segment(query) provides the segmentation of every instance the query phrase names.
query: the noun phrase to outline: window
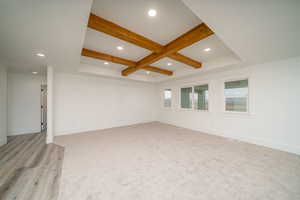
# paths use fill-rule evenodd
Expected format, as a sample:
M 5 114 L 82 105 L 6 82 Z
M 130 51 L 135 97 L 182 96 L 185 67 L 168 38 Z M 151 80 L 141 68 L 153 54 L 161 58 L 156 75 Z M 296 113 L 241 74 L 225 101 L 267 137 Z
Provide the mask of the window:
M 225 89 L 224 93 L 225 97 L 225 111 L 244 112 L 248 112 L 248 81 L 247 79 L 245 80 L 241 80 L 235 81 L 225 82 Z
M 202 85 L 194 86 L 194 109 L 199 110 L 208 110 L 208 84 L 204 85 Z
M 165 89 L 164 92 L 164 107 L 169 108 L 171 107 L 172 99 L 172 93 L 171 89 Z
M 193 95 L 192 91 L 192 87 L 187 87 L 185 88 L 181 88 L 181 94 L 180 92 L 181 98 L 181 108 L 187 109 L 191 109 L 192 107 L 192 95 Z

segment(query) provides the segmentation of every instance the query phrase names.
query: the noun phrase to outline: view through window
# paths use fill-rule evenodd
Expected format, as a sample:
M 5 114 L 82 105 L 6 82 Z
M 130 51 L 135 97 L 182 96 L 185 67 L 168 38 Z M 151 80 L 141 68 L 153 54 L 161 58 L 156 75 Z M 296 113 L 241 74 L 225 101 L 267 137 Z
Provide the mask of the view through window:
M 164 92 L 164 107 L 171 107 L 172 101 L 172 93 L 171 89 L 165 89 Z
M 208 84 L 204 85 L 202 85 L 194 86 L 194 109 L 199 110 L 208 110 Z
M 187 87 L 185 88 L 181 88 L 181 108 L 190 109 L 192 108 L 192 98 L 193 94 L 192 91 L 192 87 Z
M 248 80 L 237 80 L 239 81 L 235 81 L 225 82 L 225 89 L 224 93 L 225 97 L 225 109 L 226 111 L 243 112 L 247 112 L 248 110 Z

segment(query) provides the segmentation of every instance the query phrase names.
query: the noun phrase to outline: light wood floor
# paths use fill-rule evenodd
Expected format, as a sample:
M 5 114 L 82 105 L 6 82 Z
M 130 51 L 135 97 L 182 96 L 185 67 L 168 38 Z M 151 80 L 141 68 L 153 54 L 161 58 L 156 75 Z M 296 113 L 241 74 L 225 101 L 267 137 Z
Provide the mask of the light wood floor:
M 46 145 L 46 134 L 42 133 L 30 134 L 10 137 L 7 145 L 0 147 L 0 200 L 53 200 L 57 199 L 59 184 L 64 153 L 64 148 L 54 144 Z

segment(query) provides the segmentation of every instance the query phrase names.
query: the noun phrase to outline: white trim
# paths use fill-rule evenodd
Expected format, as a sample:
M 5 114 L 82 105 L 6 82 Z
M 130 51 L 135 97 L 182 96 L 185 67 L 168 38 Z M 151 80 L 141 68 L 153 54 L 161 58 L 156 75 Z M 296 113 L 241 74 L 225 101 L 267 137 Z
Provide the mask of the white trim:
M 173 89 L 171 88 L 166 88 L 162 89 L 162 108 L 165 109 L 172 109 L 173 107 Z M 171 92 L 171 103 L 170 107 L 165 107 L 164 100 L 165 102 L 165 98 L 164 94 L 165 90 L 170 90 Z
M 0 141 L 0 147 L 8 143 L 6 142 L 8 141 L 0 140 Z
M 0 144 L 1 146 L 7 143 L 7 121 L 8 111 L 7 113 L 8 105 L 8 99 L 7 101 L 8 95 L 8 87 L 7 89 L 8 83 L 8 77 L 7 68 L 1 65 L 0 66 L 0 141 L 1 139 Z
M 49 66 L 47 68 L 47 135 L 46 142 L 47 144 L 52 143 L 53 143 L 53 138 L 54 136 L 53 132 L 54 128 L 53 121 L 53 93 L 54 75 L 54 71 L 53 67 Z
M 210 87 L 210 83 L 206 82 L 202 83 L 199 83 L 198 85 L 198 83 L 194 85 L 193 86 L 193 109 L 194 111 L 203 112 L 211 112 L 210 103 L 211 105 L 210 100 L 210 91 L 209 93 Z M 194 87 L 197 86 L 203 86 L 206 85 L 208 86 L 208 106 L 207 110 L 195 109 L 194 100 L 194 92 L 195 94 L 194 89 Z
M 182 108 L 181 105 L 181 89 L 184 88 L 192 88 L 192 95 L 193 93 L 193 85 L 183 85 L 185 86 L 180 86 L 179 89 L 179 109 L 181 110 L 188 111 L 192 111 L 194 110 L 193 106 L 194 108 L 193 104 L 194 104 L 193 100 L 194 102 L 194 98 L 192 96 L 191 104 L 191 108 Z
M 79 129 L 73 129 L 56 132 L 55 131 L 54 137 L 57 137 L 67 135 L 80 134 L 90 132 L 95 132 L 110 129 L 116 128 L 120 128 L 134 126 L 142 124 L 151 123 L 157 122 L 158 121 L 146 120 L 148 121 L 144 121 L 131 124 L 133 123 L 131 123 L 120 125 L 114 126 L 110 126 L 102 128 L 97 128 Z
M 186 84 L 182 84 L 184 85 L 179 86 L 179 101 L 178 109 L 184 111 L 191 111 L 200 112 L 209 113 L 211 112 L 210 101 L 210 96 L 209 92 L 210 88 L 210 81 L 197 81 L 192 83 Z M 194 100 L 194 87 L 197 86 L 201 86 L 204 85 L 208 85 L 208 110 L 205 110 L 195 109 Z M 189 88 L 191 87 L 192 89 L 192 97 L 191 101 L 192 103 L 191 108 L 182 108 L 181 105 L 181 89 L 184 88 Z
M 222 79 L 222 102 L 223 100 L 222 107 L 222 112 L 226 114 L 236 114 L 247 115 L 251 115 L 250 105 L 251 104 L 249 103 L 253 101 L 250 101 L 251 92 L 250 91 L 251 80 L 250 76 L 236 76 L 233 78 Z M 246 112 L 232 111 L 227 111 L 226 109 L 225 92 L 225 83 L 227 82 L 240 81 L 243 80 L 248 80 L 248 88 L 247 105 L 247 110 Z
M 239 135 L 230 133 L 228 132 L 226 133 L 221 131 L 208 129 L 195 129 L 188 127 L 178 126 L 178 125 L 166 122 L 161 122 L 160 120 L 160 122 L 178 127 L 196 131 L 203 134 L 213 135 L 220 136 L 227 139 L 235 141 L 233 140 L 235 140 L 248 143 L 262 146 L 274 149 L 283 151 L 300 155 L 300 146 L 297 146 L 289 144 L 279 143 L 271 141 L 269 141 L 259 138 L 244 137 Z
M 23 130 L 11 132 L 8 133 L 8 136 L 22 135 L 26 134 L 39 133 L 40 133 L 40 128 L 35 128 L 37 129 Z

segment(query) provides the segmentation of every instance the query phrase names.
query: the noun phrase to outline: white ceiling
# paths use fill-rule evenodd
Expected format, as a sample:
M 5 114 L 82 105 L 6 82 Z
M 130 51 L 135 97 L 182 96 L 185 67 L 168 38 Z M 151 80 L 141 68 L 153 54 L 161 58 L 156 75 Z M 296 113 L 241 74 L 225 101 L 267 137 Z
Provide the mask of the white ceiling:
M 235 54 L 215 35 L 212 35 L 178 52 L 197 60 L 200 60 L 205 63 L 206 62 L 210 62 L 215 60 L 217 58 L 230 56 L 228 57 L 234 57 Z M 203 51 L 203 50 L 210 47 L 211 51 L 207 52 Z
M 208 24 L 225 44 L 229 47 L 240 57 L 243 62 L 251 64 L 264 62 L 298 56 L 300 55 L 300 42 L 299 38 L 300 32 L 300 0 L 294 0 L 228 0 L 224 1 L 216 0 L 183 0 L 184 3 L 200 18 Z
M 94 0 L 92 8 L 93 13 L 103 18 L 113 22 L 132 31 L 142 35 L 159 43 L 164 45 L 176 38 L 196 25 L 200 24 L 201 20 L 195 15 L 183 4 L 181 0 L 111 0 Z M 157 9 L 157 16 L 152 18 L 147 15 L 149 9 Z
M 144 36 L 161 44 L 164 45 L 173 40 L 202 22 L 198 17 L 179 0 L 123 0 L 118 2 L 110 0 L 94 0 L 91 11 L 95 14 L 101 17 L 119 25 Z M 100 52 L 128 59 L 133 61 L 137 61 L 151 53 L 150 51 L 129 43 L 88 28 L 83 47 Z M 223 58 L 229 58 L 236 61 L 238 58 L 215 34 L 195 44 L 180 51 L 180 53 L 202 62 L 204 66 L 209 66 L 209 63 L 219 61 Z M 172 60 L 167 57 L 152 64 L 152 66 L 170 70 L 174 72 L 173 76 L 167 76 L 152 72 L 147 75 L 145 70 L 140 70 L 134 73 L 145 77 L 151 77 L 159 81 L 168 79 L 184 75 L 197 73 L 204 69 L 195 69 L 182 63 Z M 93 59 L 82 57 L 80 62 L 86 65 L 104 68 L 105 75 L 108 69 L 119 72 L 126 67 L 121 65 L 110 63 L 110 65 L 104 65 L 104 61 L 96 61 Z M 157 16 L 152 18 L 146 14 L 149 9 L 157 9 Z M 210 52 L 204 52 L 203 50 L 208 47 L 213 50 Z M 118 46 L 123 46 L 124 50 L 120 51 L 115 48 Z M 99 70 L 95 67 L 95 73 L 99 74 Z M 173 64 L 170 66 L 166 65 L 169 61 Z M 132 78 L 135 76 L 129 75 L 128 78 Z M 90 66 L 89 73 L 92 71 Z
M 228 66 L 240 60 L 245 63 L 260 63 L 272 60 L 277 60 L 300 55 L 300 17 L 299 13 L 300 7 L 300 0 L 254 0 L 250 1 L 242 0 L 228 0 L 224 1 L 214 0 L 119 0 L 71 0 L 0 0 L 0 63 L 8 66 L 10 71 L 24 72 L 39 71 L 43 65 L 53 65 L 56 70 L 71 71 L 77 71 L 94 74 L 154 82 L 188 75 Z M 155 66 L 174 71 L 175 75 L 171 77 L 153 73 L 147 74 L 142 70 L 127 77 L 121 77 L 120 72 L 124 66 L 111 63 L 108 67 L 102 61 L 81 57 L 80 53 L 83 46 L 89 48 L 136 61 L 148 54 L 149 51 L 123 41 L 86 28 L 89 14 L 91 10 L 97 15 L 147 37 L 163 45 L 204 21 L 216 34 L 180 51 L 182 54 L 203 62 L 203 68 L 195 70 L 181 63 L 166 58 L 152 64 Z M 148 17 L 147 12 L 151 8 L 156 9 L 158 13 L 157 17 L 152 18 Z M 34 55 L 39 52 L 46 53 L 46 58 L 39 58 Z M 116 50 L 117 45 L 122 45 L 125 49 L 121 52 Z M 203 48 L 212 48 L 211 52 L 203 52 Z M 166 62 L 172 62 L 173 66 L 167 66 Z
M 134 61 L 138 60 L 151 53 L 151 51 L 145 49 L 140 47 L 124 41 L 108 35 L 94 30 L 89 28 L 87 30 L 84 44 L 84 48 L 91 49 L 96 51 L 105 53 L 126 59 Z M 121 46 L 125 49 L 121 51 L 120 51 L 116 48 L 117 46 Z
M 10 71 L 22 72 L 39 71 L 42 66 L 52 65 L 58 70 L 77 70 L 80 60 L 80 54 L 86 29 L 87 22 L 92 0 L 39 0 L 0 0 L 0 62 L 7 66 Z M 39 52 L 46 53 L 46 58 L 40 58 L 34 55 Z

